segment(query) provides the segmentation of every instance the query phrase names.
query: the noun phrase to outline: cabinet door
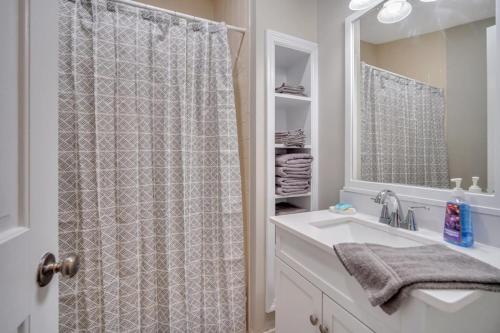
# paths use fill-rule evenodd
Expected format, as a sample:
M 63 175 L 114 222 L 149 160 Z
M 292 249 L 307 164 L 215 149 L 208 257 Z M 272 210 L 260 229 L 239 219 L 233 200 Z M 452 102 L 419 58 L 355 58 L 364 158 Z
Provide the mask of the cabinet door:
M 318 328 L 321 321 L 322 294 L 321 291 L 276 257 L 275 261 L 276 273 L 275 277 L 276 295 L 276 333 L 315 333 L 320 332 Z
M 326 295 L 323 295 L 323 319 L 322 328 L 324 333 L 375 333 L 353 316 L 341 307 Z

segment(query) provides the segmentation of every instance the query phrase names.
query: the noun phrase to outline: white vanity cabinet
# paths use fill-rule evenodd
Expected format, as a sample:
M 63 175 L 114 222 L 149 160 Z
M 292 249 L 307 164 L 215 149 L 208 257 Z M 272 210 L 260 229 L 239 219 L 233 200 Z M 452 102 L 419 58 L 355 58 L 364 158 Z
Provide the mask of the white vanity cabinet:
M 292 269 L 278 259 L 277 258 L 275 263 L 276 293 L 276 307 L 281 311 L 277 311 L 275 319 L 277 333 L 284 332 L 298 332 L 309 333 L 318 332 L 318 328 L 321 323 L 322 311 L 322 292 Z
M 372 333 L 374 332 L 346 311 L 331 299 L 327 296 L 323 294 L 323 313 L 322 324 L 324 328 L 328 330 L 323 332 L 325 333 Z
M 279 309 L 276 314 L 276 333 L 289 332 L 300 332 L 306 333 L 311 332 L 329 333 L 333 332 L 338 333 L 372 333 L 374 332 L 342 308 L 315 286 L 287 265 L 277 258 L 275 263 L 276 271 L 276 291 L 277 309 Z
M 500 333 L 500 293 L 486 292 L 474 290 L 412 290 L 411 295 L 394 314 L 388 315 L 378 307 L 372 307 L 365 292 L 359 284 L 347 271 L 334 252 L 333 244 L 344 242 L 366 242 L 398 247 L 405 247 L 439 243 L 440 234 L 435 235 L 428 231 L 410 232 L 393 228 L 379 223 L 376 217 L 360 214 L 352 218 L 333 214 L 327 211 L 318 211 L 270 218 L 276 226 L 275 256 L 276 326 L 277 333 L 299 333 L 310 332 L 335 333 L 343 332 L 364 333 L 374 332 L 379 333 Z M 474 249 L 458 249 L 500 268 L 500 249 L 486 247 L 478 243 Z

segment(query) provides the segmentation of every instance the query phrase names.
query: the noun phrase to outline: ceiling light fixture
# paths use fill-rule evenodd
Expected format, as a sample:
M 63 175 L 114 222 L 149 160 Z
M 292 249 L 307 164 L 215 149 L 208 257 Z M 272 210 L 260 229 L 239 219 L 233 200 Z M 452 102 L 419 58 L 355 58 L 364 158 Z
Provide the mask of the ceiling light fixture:
M 360 10 L 365 10 L 371 7 L 375 4 L 379 2 L 379 0 L 351 0 L 349 4 L 349 7 L 350 9 L 355 11 Z
M 378 14 L 377 18 L 381 23 L 388 24 L 392 24 L 403 20 L 411 14 L 412 10 L 412 5 L 406 0 L 388 0 L 383 6 L 383 7 Z

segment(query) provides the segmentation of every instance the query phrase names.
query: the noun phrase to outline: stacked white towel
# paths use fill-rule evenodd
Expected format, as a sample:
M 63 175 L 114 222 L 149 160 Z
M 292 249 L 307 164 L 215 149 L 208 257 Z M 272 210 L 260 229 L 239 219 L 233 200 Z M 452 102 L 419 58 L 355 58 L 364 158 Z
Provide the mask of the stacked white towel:
M 311 165 L 313 158 L 309 153 L 294 153 L 292 154 L 284 154 L 276 156 L 275 170 L 276 176 L 276 194 L 281 195 L 295 195 L 308 193 L 310 189 L 311 171 Z
M 303 129 L 300 128 L 298 129 L 287 131 L 279 131 L 275 133 L 275 143 L 278 144 L 284 144 L 285 146 L 298 147 L 304 147 L 305 143 L 305 139 L 306 137 Z

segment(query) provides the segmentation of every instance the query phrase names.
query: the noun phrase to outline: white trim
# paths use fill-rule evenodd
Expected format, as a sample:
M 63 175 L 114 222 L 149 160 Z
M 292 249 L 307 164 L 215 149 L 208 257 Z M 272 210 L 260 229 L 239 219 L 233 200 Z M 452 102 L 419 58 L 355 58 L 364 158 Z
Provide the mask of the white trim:
M 487 68 L 489 69 L 487 73 L 487 106 L 488 110 L 487 119 L 494 118 L 496 107 L 496 100 L 497 98 L 494 90 L 496 85 L 495 74 L 497 49 L 496 36 L 496 25 L 486 28 L 487 34 Z M 494 134 L 496 130 L 494 122 L 488 122 L 487 129 L 487 174 L 487 185 L 485 190 L 490 193 L 494 190 L 495 178 L 494 170 L 495 162 L 494 158 L 495 154 L 495 147 Z
M 276 99 L 286 99 L 291 102 L 302 103 L 309 103 L 310 117 L 310 143 L 307 147 L 314 158 L 312 166 L 311 192 L 306 195 L 294 196 L 309 198 L 310 210 L 316 210 L 318 203 L 318 48 L 317 44 L 309 41 L 274 31 L 266 30 L 266 98 L 267 132 L 266 161 L 267 165 L 266 180 L 266 217 L 268 218 L 275 215 L 275 200 L 283 197 L 275 195 L 275 157 L 276 147 L 274 138 L 275 134 L 275 105 Z M 275 46 L 279 46 L 298 51 L 309 55 L 310 67 L 310 97 L 304 97 L 275 93 Z M 266 296 L 265 309 L 268 313 L 274 311 L 275 306 L 274 279 L 275 226 L 266 220 Z
M 275 93 L 274 94 L 275 98 L 284 99 L 298 100 L 306 102 L 311 102 L 312 100 L 312 98 L 311 97 L 303 96 L 298 96 L 289 94 Z
M 345 181 L 344 190 L 368 195 L 372 195 L 385 188 L 390 189 L 398 193 L 401 197 L 413 202 L 419 202 L 435 206 L 443 206 L 451 194 L 451 190 L 445 189 L 439 189 L 397 184 L 390 184 L 362 181 L 358 180 L 355 173 L 357 150 L 356 132 L 357 116 L 356 111 L 357 81 L 355 74 L 356 68 L 355 54 L 356 45 L 359 41 L 358 32 L 358 19 L 372 8 L 377 6 L 385 0 L 379 0 L 369 10 L 357 12 L 346 18 L 345 23 L 345 133 Z M 495 146 L 495 194 L 484 194 L 466 193 L 466 198 L 471 204 L 473 211 L 484 214 L 500 216 L 500 145 Z M 496 124 L 500 123 L 499 105 L 492 121 Z M 500 0 L 496 0 L 496 16 L 500 18 Z M 495 131 L 494 136 L 494 142 L 500 142 L 500 131 Z M 497 82 L 500 82 L 500 66 L 496 66 L 496 74 Z M 496 85 L 496 96 L 500 96 L 500 85 Z M 500 34 L 497 34 L 497 42 L 500 46 Z

